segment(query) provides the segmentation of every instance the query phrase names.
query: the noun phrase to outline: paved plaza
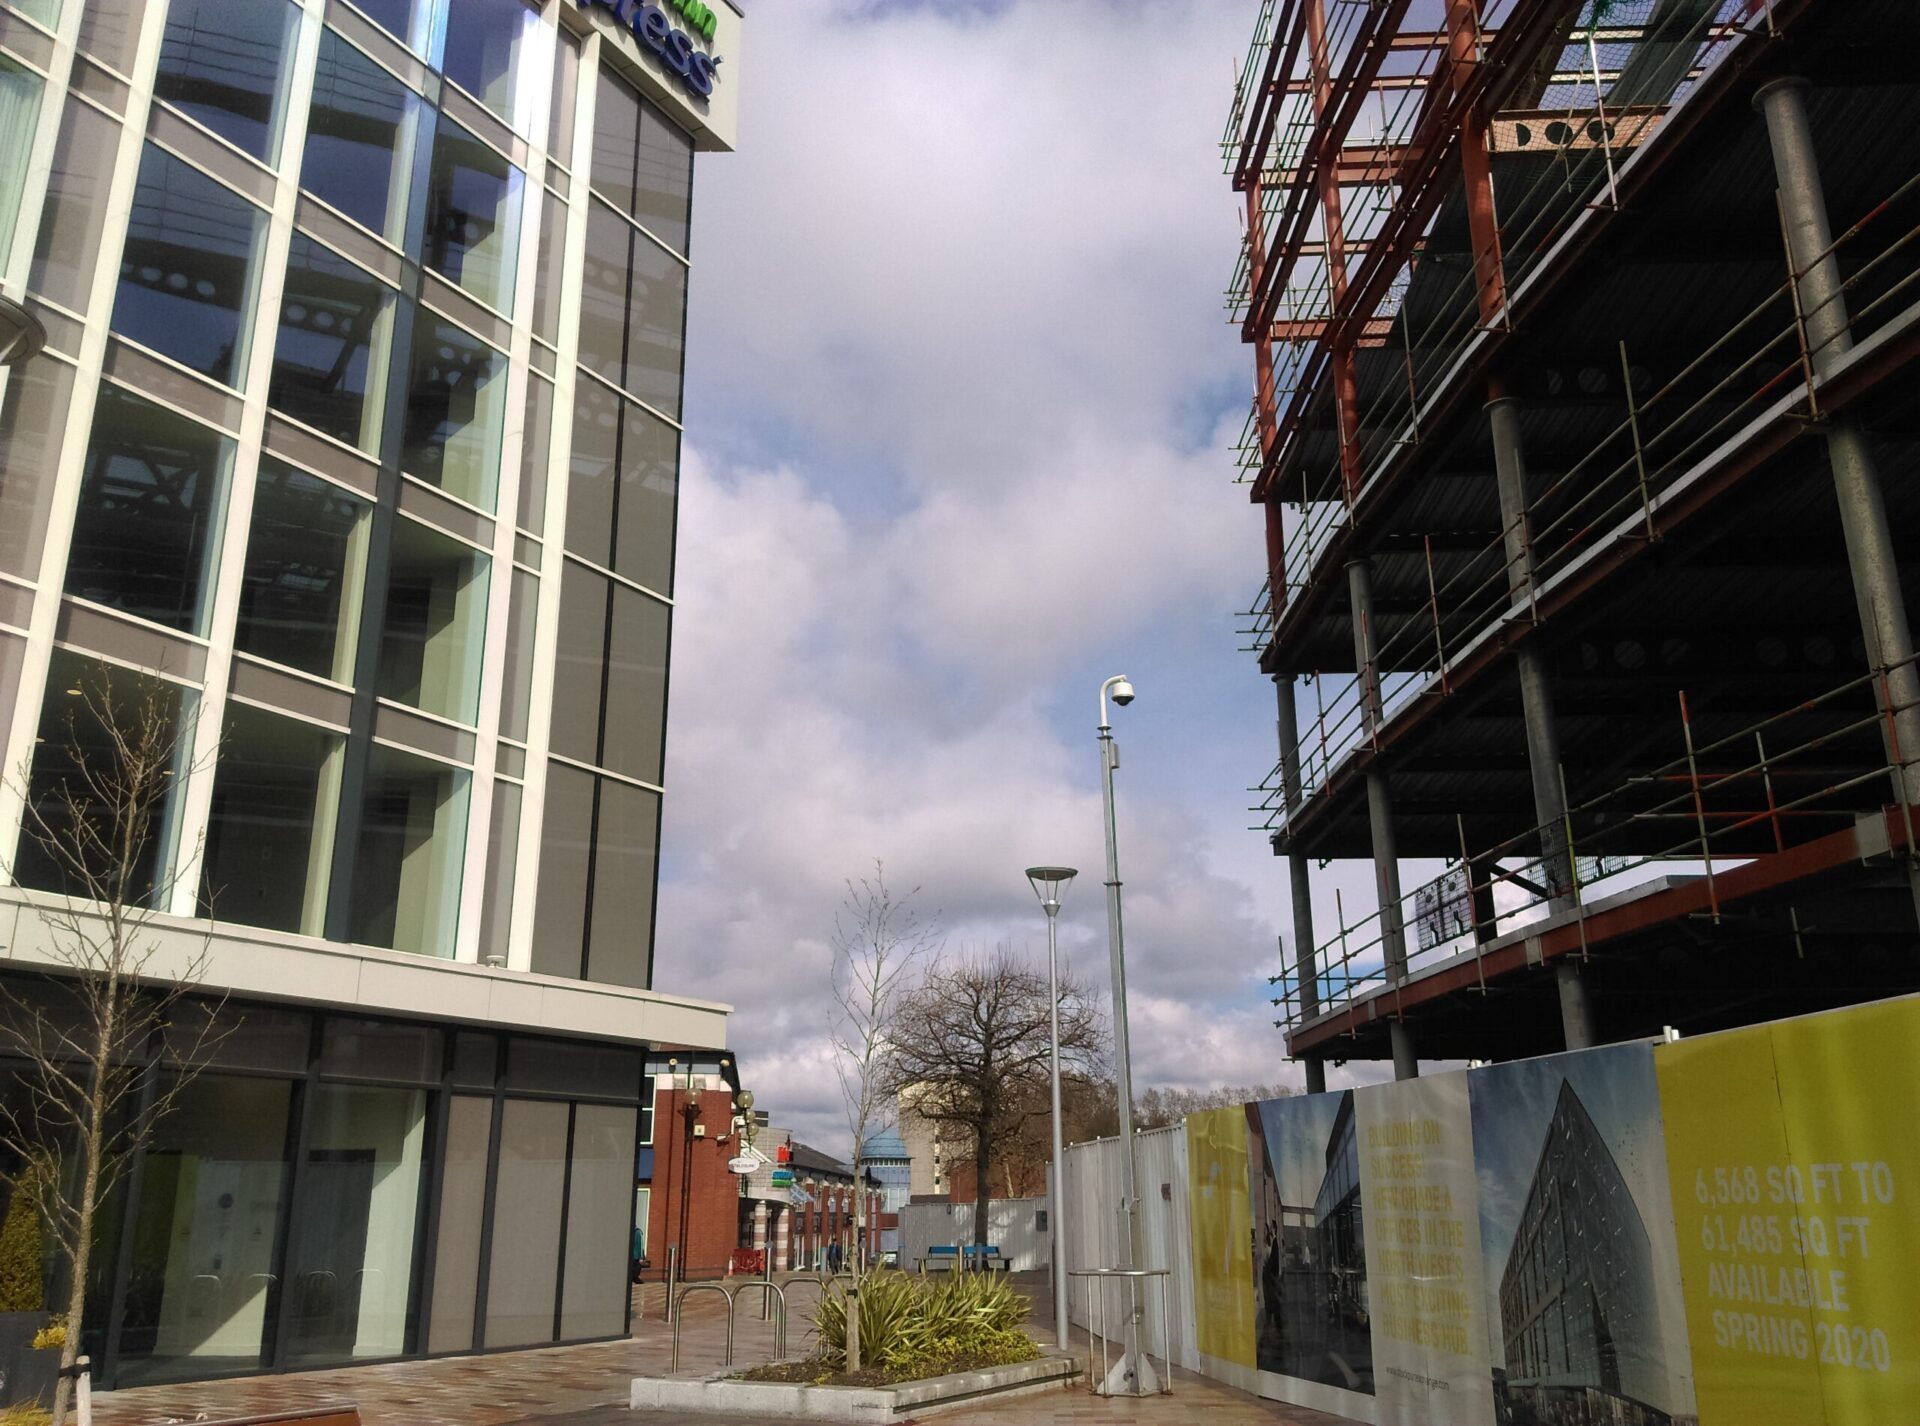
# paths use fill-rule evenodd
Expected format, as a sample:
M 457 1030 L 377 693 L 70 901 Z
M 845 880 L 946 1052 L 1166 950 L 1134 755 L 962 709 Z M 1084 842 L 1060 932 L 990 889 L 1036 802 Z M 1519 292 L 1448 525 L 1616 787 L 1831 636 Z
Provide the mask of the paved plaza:
M 342 1402 L 355 1403 L 365 1426 L 533 1426 L 762 1426 L 763 1418 L 632 1412 L 624 1407 L 631 1377 L 667 1373 L 671 1346 L 670 1331 L 662 1319 L 662 1288 L 652 1284 L 638 1293 L 633 1337 L 625 1341 L 125 1390 L 95 1395 L 95 1426 L 146 1426 L 262 1415 Z M 942 1411 L 931 1417 L 948 1426 L 1041 1426 L 1045 1423 L 1138 1423 L 1142 1426 L 1178 1426 L 1199 1412 L 1211 1426 L 1352 1426 L 1341 1418 L 1256 1399 L 1206 1379 L 1179 1372 L 1174 1394 L 1132 1402 L 1094 1397 L 1081 1386 Z M 722 1366 L 725 1338 L 725 1307 L 719 1294 L 696 1293 L 687 1300 L 682 1335 L 682 1372 L 707 1372 Z M 737 1315 L 736 1364 L 764 1361 L 772 1357 L 772 1329 L 744 1299 Z M 810 1291 L 796 1291 L 792 1344 L 800 1349 Z M 1033 1283 L 1036 1335 L 1045 1336 L 1049 1311 L 1042 1283 Z

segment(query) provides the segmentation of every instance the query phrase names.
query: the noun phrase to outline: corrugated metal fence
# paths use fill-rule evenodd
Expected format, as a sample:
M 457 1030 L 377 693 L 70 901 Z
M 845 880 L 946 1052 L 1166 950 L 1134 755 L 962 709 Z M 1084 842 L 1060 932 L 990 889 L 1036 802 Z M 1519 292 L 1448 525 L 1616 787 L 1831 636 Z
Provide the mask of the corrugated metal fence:
M 999 1247 L 1015 1272 L 1046 1269 L 1050 1262 L 1050 1233 L 1041 1226 L 1047 1206 L 1045 1198 L 994 1199 L 989 1210 L 988 1244 Z M 924 1203 L 907 1205 L 900 1210 L 900 1267 L 913 1271 L 931 1247 L 973 1242 L 975 1204 Z
M 1167 1320 L 1172 1339 L 1171 1357 L 1176 1367 L 1198 1371 L 1189 1228 L 1187 1149 L 1183 1124 L 1137 1134 L 1139 1190 L 1142 1199 L 1144 1266 L 1171 1270 L 1149 1294 L 1145 1306 L 1148 1348 L 1156 1357 L 1162 1354 L 1160 1290 L 1168 1292 Z M 1121 1140 L 1105 1139 L 1070 1147 L 1066 1152 L 1064 1209 L 1069 1270 L 1120 1264 L 1122 1223 L 1119 1211 L 1124 1181 Z M 1085 1279 L 1071 1282 L 1070 1317 L 1075 1326 L 1090 1327 Z M 1107 1320 L 1111 1329 L 1124 1315 L 1124 1290 L 1108 1283 Z

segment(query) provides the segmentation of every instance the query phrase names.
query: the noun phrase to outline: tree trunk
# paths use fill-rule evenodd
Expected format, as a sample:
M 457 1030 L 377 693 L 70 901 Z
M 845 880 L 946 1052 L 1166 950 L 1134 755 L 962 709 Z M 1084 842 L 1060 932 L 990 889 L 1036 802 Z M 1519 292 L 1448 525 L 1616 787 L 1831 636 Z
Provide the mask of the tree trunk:
M 983 1128 L 975 1133 L 976 1145 L 975 1159 L 976 1173 L 976 1210 L 974 1218 L 974 1243 L 976 1247 L 984 1249 L 988 1242 L 991 1195 L 990 1163 L 991 1151 L 988 1136 Z M 978 1266 L 984 1266 L 983 1253 Z

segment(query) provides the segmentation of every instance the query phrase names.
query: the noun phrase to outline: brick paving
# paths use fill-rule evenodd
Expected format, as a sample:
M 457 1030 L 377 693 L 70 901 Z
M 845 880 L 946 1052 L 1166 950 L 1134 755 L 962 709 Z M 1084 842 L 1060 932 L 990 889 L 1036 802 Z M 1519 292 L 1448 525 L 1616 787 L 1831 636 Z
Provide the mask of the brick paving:
M 95 1426 L 149 1426 L 273 1413 L 345 1400 L 358 1406 L 364 1426 L 742 1426 L 762 1426 L 763 1417 L 631 1412 L 624 1405 L 632 1376 L 666 1374 L 670 1351 L 670 1331 L 661 1319 L 662 1289 L 656 1285 L 638 1290 L 633 1337 L 626 1341 L 132 1389 L 95 1394 Z M 1355 1426 L 1343 1418 L 1260 1400 L 1210 1380 L 1177 1371 L 1174 1394 L 1133 1401 L 1095 1397 L 1081 1386 L 942 1411 L 927 1418 L 944 1426 L 1045 1426 L 1056 1423 L 1135 1423 L 1139 1426 L 1186 1426 L 1196 1412 L 1211 1426 Z M 715 1371 L 724 1359 L 725 1305 L 717 1294 L 695 1293 L 686 1301 L 681 1363 L 682 1373 Z M 772 1331 L 749 1300 L 738 1309 L 737 1366 L 771 1359 Z M 814 1294 L 796 1290 L 789 1351 L 804 1351 L 805 1318 Z M 1036 1335 L 1049 1336 L 1044 1280 L 1021 1284 L 1033 1295 Z

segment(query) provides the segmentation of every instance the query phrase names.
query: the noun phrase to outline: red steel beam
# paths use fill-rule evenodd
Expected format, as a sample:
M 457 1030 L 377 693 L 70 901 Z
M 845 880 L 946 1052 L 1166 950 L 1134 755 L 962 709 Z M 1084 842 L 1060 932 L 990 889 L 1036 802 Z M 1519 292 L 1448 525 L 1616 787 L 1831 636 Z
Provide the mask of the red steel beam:
M 1396 33 L 1412 0 L 1388 0 L 1380 9 L 1368 8 L 1348 53 L 1346 67 L 1332 85 L 1338 101 L 1330 117 L 1317 124 L 1310 146 L 1312 158 L 1307 167 L 1314 167 L 1343 147 L 1369 87 L 1386 55 L 1386 45 L 1375 43 L 1377 35 Z M 1250 312 L 1243 329 L 1243 339 L 1249 339 L 1273 319 L 1280 295 L 1297 258 L 1297 246 L 1305 239 L 1315 203 L 1304 169 L 1287 191 L 1278 228 L 1267 255 L 1265 290 L 1250 293 Z
M 1534 51 L 1551 37 L 1552 26 L 1541 22 L 1561 0 L 1522 0 L 1481 63 L 1456 81 L 1449 66 L 1438 69 L 1433 77 L 1437 93 L 1449 87 L 1454 93 L 1450 102 L 1432 102 L 1408 144 L 1428 152 L 1429 164 L 1404 189 L 1389 215 L 1346 305 L 1334 315 L 1338 321 L 1373 317 L 1400 267 L 1425 232 L 1426 225 L 1441 201 L 1464 120 L 1496 76 L 1526 69 Z M 1265 462 L 1251 492 L 1254 499 L 1264 499 L 1315 388 L 1336 337 L 1323 344 L 1306 365 L 1314 378 L 1301 384 L 1281 421 L 1281 447 Z M 1277 282 L 1266 295 L 1267 305 L 1256 308 L 1254 315 L 1270 322 L 1279 293 Z
M 1355 1033 L 1379 1019 L 1527 971 L 1532 966 L 1707 912 L 1714 894 L 1723 906 L 1752 900 L 1797 882 L 1860 865 L 1863 852 L 1857 828 L 1846 828 L 1780 852 L 1756 858 L 1736 868 L 1716 874 L 1713 888 L 1702 878 L 1606 908 L 1442 970 L 1399 983 L 1388 993 L 1372 994 L 1287 1036 L 1289 1055 L 1301 1055 Z M 1907 847 L 1906 820 L 1897 806 L 1879 812 L 1895 856 Z
M 1631 212 L 1636 197 L 1654 185 L 1678 153 L 1685 152 L 1684 136 L 1706 122 L 1743 89 L 1746 76 L 1776 52 L 1773 46 L 1748 44 L 1737 48 L 1727 60 L 1709 69 L 1700 88 L 1687 103 L 1661 121 L 1668 140 L 1652 149 L 1620 175 L 1622 205 Z M 1529 284 L 1522 309 L 1511 314 L 1521 327 L 1548 305 L 1579 268 L 1581 260 L 1611 225 L 1591 221 L 1580 231 L 1575 245 Z M 1390 500 L 1401 479 L 1424 458 L 1420 447 L 1409 447 L 1391 459 L 1357 504 L 1354 521 L 1333 531 L 1324 558 L 1344 561 L 1347 549 L 1370 508 Z M 1279 672 L 1290 630 L 1304 628 L 1327 597 L 1328 581 L 1308 581 L 1290 619 L 1277 627 L 1263 657 L 1263 671 Z M 1436 429 L 1457 413 L 1462 400 L 1498 357 L 1499 338 L 1488 344 L 1443 396 L 1440 405 L 1428 414 L 1427 423 Z M 1784 36 L 1807 11 L 1813 0 L 1769 0 L 1774 29 Z

